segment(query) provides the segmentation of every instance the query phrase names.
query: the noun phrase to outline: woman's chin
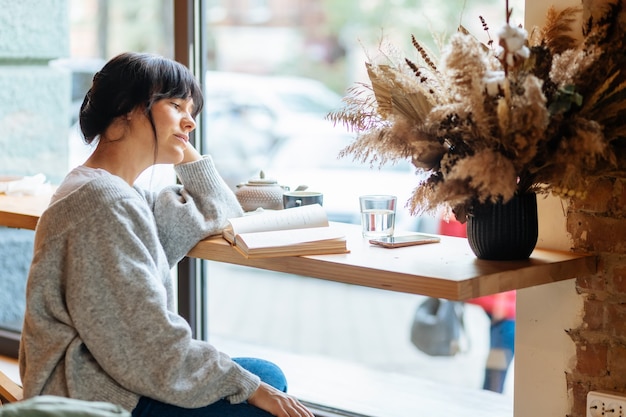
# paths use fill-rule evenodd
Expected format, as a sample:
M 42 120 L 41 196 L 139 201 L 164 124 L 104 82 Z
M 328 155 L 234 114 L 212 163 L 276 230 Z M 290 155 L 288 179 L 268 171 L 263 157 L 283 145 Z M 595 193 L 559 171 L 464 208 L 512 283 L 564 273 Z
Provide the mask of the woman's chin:
M 175 157 L 176 161 L 172 163 L 175 164 L 180 164 L 184 159 L 184 155 L 185 157 L 184 153 L 181 153 L 176 159 Z
M 157 159 L 157 164 L 173 164 L 175 165 L 181 163 L 184 159 L 185 155 L 184 153 L 184 149 L 179 149 L 171 152 L 166 155 L 160 155 Z

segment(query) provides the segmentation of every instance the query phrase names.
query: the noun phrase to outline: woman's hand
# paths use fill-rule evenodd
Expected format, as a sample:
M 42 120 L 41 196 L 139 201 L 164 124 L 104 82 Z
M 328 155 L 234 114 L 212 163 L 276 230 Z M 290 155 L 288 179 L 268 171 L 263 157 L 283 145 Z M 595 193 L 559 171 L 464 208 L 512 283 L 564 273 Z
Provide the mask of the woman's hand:
M 261 381 L 259 388 L 248 398 L 248 403 L 266 411 L 274 416 L 281 417 L 315 417 L 311 412 L 295 398 Z
M 191 143 L 187 143 L 186 147 L 184 151 L 184 155 L 183 160 L 178 164 L 183 164 L 185 163 L 197 161 L 203 158 L 202 157 L 202 156 L 195 148 Z

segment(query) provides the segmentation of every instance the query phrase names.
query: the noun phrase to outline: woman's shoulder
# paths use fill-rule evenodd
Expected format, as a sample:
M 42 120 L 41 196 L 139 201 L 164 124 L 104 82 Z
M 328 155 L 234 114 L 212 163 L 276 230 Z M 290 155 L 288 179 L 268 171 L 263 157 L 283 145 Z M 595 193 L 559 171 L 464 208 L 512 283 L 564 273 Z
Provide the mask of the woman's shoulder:
M 57 188 L 51 199 L 51 204 L 67 196 L 85 184 L 94 179 L 104 177 L 111 174 L 104 170 L 97 168 L 92 168 L 81 165 L 71 170 L 65 177 L 61 183 Z
M 106 212 L 114 212 L 123 207 L 145 207 L 145 200 L 136 190 L 119 177 L 107 173 L 106 175 L 100 175 L 83 182 L 79 187 L 51 202 L 39 221 L 52 228 L 64 228 L 68 222 L 76 223 L 86 219 L 94 218 L 105 222 Z
M 127 184 L 123 179 L 104 170 L 99 169 L 86 173 L 78 173 L 74 178 L 67 181 L 69 192 L 61 198 L 51 203 L 51 208 L 55 203 L 63 201 L 68 205 L 83 204 L 92 205 L 117 200 L 126 197 L 140 197 L 134 188 Z

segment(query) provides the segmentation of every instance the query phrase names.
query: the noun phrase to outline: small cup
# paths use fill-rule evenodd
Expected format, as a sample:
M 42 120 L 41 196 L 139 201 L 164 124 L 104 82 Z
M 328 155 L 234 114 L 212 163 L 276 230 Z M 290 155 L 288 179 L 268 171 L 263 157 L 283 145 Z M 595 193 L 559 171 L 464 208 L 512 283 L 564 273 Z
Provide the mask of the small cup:
M 365 195 L 359 197 L 362 223 L 362 231 L 363 237 L 374 238 L 392 236 L 394 233 L 397 197 L 392 195 Z
M 321 192 L 303 191 L 288 191 L 283 194 L 283 205 L 285 209 L 295 207 L 314 204 L 318 204 L 322 205 L 323 201 L 323 195 Z

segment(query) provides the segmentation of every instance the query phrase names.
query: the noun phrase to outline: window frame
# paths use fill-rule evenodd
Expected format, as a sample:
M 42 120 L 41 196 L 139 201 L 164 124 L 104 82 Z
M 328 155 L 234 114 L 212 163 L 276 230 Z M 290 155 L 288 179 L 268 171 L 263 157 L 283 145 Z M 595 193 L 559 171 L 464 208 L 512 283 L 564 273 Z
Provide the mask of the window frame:
M 176 0 L 174 4 L 174 59 L 191 69 L 199 81 L 201 86 L 204 86 L 204 74 L 207 63 L 203 40 L 206 39 L 207 15 L 207 3 L 200 0 Z M 193 338 L 203 340 L 208 340 L 208 322 L 205 317 L 208 312 L 206 295 L 206 261 L 185 257 L 179 263 L 177 267 L 178 303 L 178 312 L 190 324 Z M 203 111 L 198 117 L 197 126 L 190 136 L 190 141 L 200 152 L 204 154 L 201 141 L 203 129 Z
M 173 2 L 174 14 L 174 59 L 189 67 L 199 79 L 200 83 L 204 86 L 204 77 L 202 69 L 206 68 L 205 55 L 201 53 L 206 25 L 206 6 L 202 0 L 177 0 Z M 179 263 L 177 271 L 178 285 L 178 305 L 180 314 L 190 323 L 193 331 L 194 337 L 206 339 L 208 333 L 205 316 L 207 310 L 206 306 L 204 282 L 202 278 L 206 265 L 197 259 L 185 258 Z M 0 328 L 0 355 L 14 358 L 18 358 L 21 333 Z M 201 141 L 195 139 L 201 137 L 202 127 L 202 113 L 198 119 L 197 127 L 189 139 L 194 145 L 201 146 Z

